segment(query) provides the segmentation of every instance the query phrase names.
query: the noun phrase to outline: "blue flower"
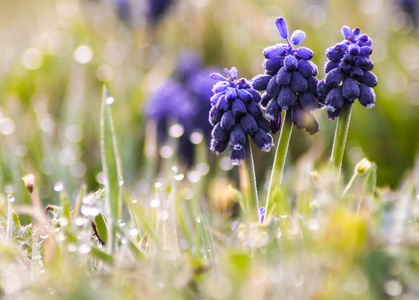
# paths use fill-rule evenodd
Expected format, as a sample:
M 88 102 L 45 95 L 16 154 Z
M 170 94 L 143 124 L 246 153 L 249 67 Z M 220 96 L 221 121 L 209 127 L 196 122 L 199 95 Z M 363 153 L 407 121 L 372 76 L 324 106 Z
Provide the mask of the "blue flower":
M 157 24 L 164 15 L 173 1 L 174 0 L 147 0 L 146 3 L 146 16 L 150 23 L 154 25 Z
M 303 128 L 311 134 L 318 132 L 318 123 L 311 113 L 314 109 L 320 108 L 322 106 L 318 99 L 316 75 L 318 71 L 316 65 L 310 61 L 313 56 L 313 51 L 305 47 L 294 48 L 294 46 L 301 44 L 307 36 L 302 30 L 297 30 L 292 33 L 290 39 L 286 22 L 283 18 L 278 18 L 275 22 L 277 28 L 281 36 L 286 40 L 287 44 L 278 44 L 265 48 L 263 51 L 265 58 L 263 66 L 266 71 L 264 75 L 258 75 L 252 79 L 252 87 L 258 91 L 266 90 L 261 99 L 261 105 L 266 108 L 266 118 L 270 120 L 272 133 L 279 131 L 281 122 L 281 114 L 282 110 L 289 110 L 292 115 L 293 122 L 299 129 Z
M 345 40 L 326 50 L 326 54 L 328 61 L 325 66 L 326 77 L 318 83 L 318 88 L 319 100 L 327 107 L 329 119 L 336 119 L 341 113 L 341 108 L 345 101 L 352 103 L 357 99 L 365 107 L 370 108 L 374 106 L 375 102 L 375 94 L 372 88 L 377 85 L 377 77 L 371 71 L 373 68 L 373 64 L 370 60 L 372 40 L 366 35 L 361 33 L 359 28 L 352 29 L 347 26 L 343 26 L 341 32 Z
M 179 138 L 179 153 L 181 160 L 188 165 L 192 164 L 194 157 L 193 145 L 189 139 L 193 131 L 200 130 L 209 143 L 212 128 L 208 121 L 208 112 L 211 106 L 208 100 L 212 94 L 213 82 L 209 76 L 215 70 L 212 68 L 205 68 L 203 61 L 198 53 L 192 50 L 186 50 L 179 55 L 177 65 L 173 76 L 164 81 L 152 94 L 148 99 L 145 108 L 145 113 L 148 118 L 155 120 L 158 126 L 158 136 L 160 144 L 164 143 L 168 134 L 168 128 L 169 122 L 175 122 L 183 126 L 184 131 L 183 135 Z
M 229 142 L 230 145 L 230 155 L 232 164 L 237 165 L 241 163 L 245 157 L 245 145 L 249 135 L 255 145 L 263 151 L 270 151 L 273 145 L 272 138 L 269 134 L 270 128 L 269 123 L 264 117 L 260 106 L 261 96 L 256 90 L 252 89 L 250 83 L 244 78 L 238 79 L 237 69 L 233 67 L 229 70 L 224 68 L 227 78 L 218 73 L 212 73 L 211 78 L 217 81 L 212 88 L 213 96 L 209 99 L 212 107 L 209 113 L 209 121 L 213 128 L 211 135 L 212 139 L 210 149 L 217 155 L 225 150 Z

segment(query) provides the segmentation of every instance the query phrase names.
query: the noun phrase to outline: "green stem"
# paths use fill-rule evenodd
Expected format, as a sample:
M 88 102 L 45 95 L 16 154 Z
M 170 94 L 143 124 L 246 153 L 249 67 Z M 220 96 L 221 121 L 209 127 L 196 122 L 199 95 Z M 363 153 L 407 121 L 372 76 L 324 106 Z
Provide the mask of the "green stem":
M 246 205 L 248 218 L 252 221 L 259 221 L 259 205 L 256 179 L 254 163 L 252 151 L 250 145 L 248 138 L 245 144 L 245 149 L 246 155 L 241 167 L 242 185 L 242 189 L 247 201 Z
M 265 208 L 266 210 L 266 214 L 269 215 L 270 213 L 270 205 L 272 205 L 273 201 L 278 197 L 283 174 L 284 167 L 287 153 L 292 132 L 292 116 L 290 110 L 289 112 L 285 111 L 280 135 L 278 140 L 274 163 L 271 175 L 268 192 Z
M 338 119 L 335 134 L 330 162 L 334 166 L 335 166 L 338 171 L 338 177 L 340 177 L 341 169 L 348 131 L 350 122 L 351 114 L 351 110 L 352 104 L 346 101 L 344 101 L 341 114 Z

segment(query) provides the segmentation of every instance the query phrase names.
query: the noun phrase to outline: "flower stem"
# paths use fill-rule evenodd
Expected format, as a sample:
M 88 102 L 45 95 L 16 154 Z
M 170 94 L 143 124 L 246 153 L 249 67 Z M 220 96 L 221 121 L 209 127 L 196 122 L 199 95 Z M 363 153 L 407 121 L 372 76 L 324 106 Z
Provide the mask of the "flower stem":
M 340 177 L 341 169 L 346 142 L 350 122 L 351 114 L 351 110 L 352 104 L 346 101 L 344 101 L 341 114 L 338 119 L 335 134 L 330 162 L 334 166 L 335 166 L 338 171 L 338 177 Z
M 266 208 L 266 214 L 269 215 L 271 209 L 268 205 L 272 205 L 273 201 L 278 197 L 283 174 L 284 167 L 289 144 L 292 131 L 292 118 L 291 111 L 284 111 L 284 120 L 282 126 L 280 135 L 278 140 L 274 163 L 271 175 L 268 192 L 265 208 Z M 267 218 L 264 219 L 267 220 Z
M 240 172 L 241 178 L 242 191 L 245 196 L 246 200 L 247 217 L 252 221 L 258 221 L 259 217 L 259 204 L 258 197 L 256 180 L 254 164 L 253 155 L 248 138 L 245 144 L 245 148 L 246 156 L 242 163 Z

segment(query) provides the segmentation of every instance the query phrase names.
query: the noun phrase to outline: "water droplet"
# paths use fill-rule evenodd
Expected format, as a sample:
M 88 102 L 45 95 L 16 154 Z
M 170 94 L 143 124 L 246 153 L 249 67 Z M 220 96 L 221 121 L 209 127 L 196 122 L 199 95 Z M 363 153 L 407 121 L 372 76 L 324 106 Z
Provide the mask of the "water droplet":
M 69 243 L 67 246 L 67 250 L 70 252 L 76 252 L 77 250 L 77 245 L 74 243 Z
M 39 231 L 40 238 L 43 239 L 47 239 L 49 235 L 49 230 L 48 226 L 45 225 L 41 227 Z
M 109 96 L 106 98 L 106 104 L 109 105 L 113 104 L 115 99 L 113 98 L 115 97 Z
M 173 148 L 167 145 L 163 146 L 160 150 L 160 156 L 167 159 L 168 158 L 172 157 L 174 153 L 174 152 Z
M 65 236 L 64 232 L 60 231 L 57 236 L 57 239 L 62 242 L 63 241 L 67 240 L 66 239 L 66 234 Z
M 60 217 L 58 221 L 60 226 L 60 227 L 64 227 L 68 225 L 69 224 L 69 220 L 66 218 L 65 217 L 61 217 L 61 219 Z
M 315 219 L 309 219 L 306 224 L 308 229 L 312 231 L 318 231 L 320 227 L 320 226 L 319 222 Z
M 121 174 L 118 174 L 118 178 L 119 178 L 118 184 L 119 186 L 123 186 L 124 182 L 123 178 Z
M 182 180 L 184 177 L 184 175 L 181 170 L 174 166 L 173 165 L 172 170 L 174 173 L 174 179 L 178 181 Z
M 192 189 L 188 188 L 184 189 L 183 193 L 183 197 L 188 200 L 192 199 L 194 195 L 194 191 Z
M 157 215 L 158 218 L 163 221 L 167 220 L 169 217 L 169 212 L 166 210 L 161 210 L 163 211 L 159 211 Z
M 203 134 L 201 131 L 194 131 L 190 136 L 190 141 L 194 144 L 200 144 L 203 140 L 204 135 Z
M 132 204 L 138 203 L 138 200 L 134 198 L 132 198 L 131 201 Z
M 189 181 L 195 183 L 200 181 L 201 177 L 200 173 L 197 171 L 190 171 L 189 173 L 188 171 L 187 177 Z
M 10 204 L 11 203 L 15 202 L 16 199 L 15 198 L 13 195 L 9 195 L 7 196 L 7 200 Z
M 320 203 L 319 205 L 318 201 L 314 200 L 312 201 L 311 201 L 309 205 L 310 209 L 314 210 L 319 208 L 320 207 Z
M 118 223 L 120 227 L 124 227 L 126 224 L 125 220 L 121 219 L 118 221 Z
M 174 138 L 178 138 L 182 136 L 184 132 L 184 128 L 183 126 L 179 124 L 174 124 L 176 125 L 171 126 L 169 130 L 169 135 Z
M 402 292 L 402 287 L 401 283 L 397 280 L 387 280 L 384 285 L 384 292 L 390 296 L 395 297 L 399 296 Z
M 82 198 L 82 203 L 85 204 L 90 205 L 93 201 L 93 196 L 94 198 L 93 194 L 90 194 Z
M 158 181 L 154 184 L 154 185 L 156 189 L 160 189 L 162 187 L 162 183 Z
M 288 218 L 288 215 L 287 214 L 284 214 L 280 215 L 281 220 L 282 219 L 284 219 Z
M 87 222 L 87 220 L 83 217 L 76 217 L 74 221 L 75 225 L 80 227 L 85 225 Z
M 201 223 L 201 218 L 199 217 L 197 217 L 196 220 L 197 223 Z
M 14 193 L 14 187 L 11 185 L 6 185 L 4 190 L 5 190 L 6 193 L 10 194 Z
M 54 191 L 59 192 L 63 191 L 64 187 L 64 186 L 63 182 L 57 182 L 54 186 L 54 188 L 53 186 Z
M 160 204 L 160 200 L 157 198 L 153 198 L 150 202 L 150 206 L 154 208 L 158 207 Z
M 94 205 L 82 205 L 81 209 L 81 213 L 85 216 L 89 216 L 96 217 L 100 212 L 99 208 L 98 208 Z
M 133 227 L 129 229 L 128 234 L 130 237 L 135 238 L 138 236 L 139 232 L 139 230 L 135 227 Z
M 86 254 L 90 252 L 91 250 L 91 246 L 87 244 L 83 243 L 84 244 L 80 244 L 78 248 L 78 252 L 82 254 Z
M 209 171 L 209 165 L 206 163 L 201 163 L 197 165 L 196 170 L 201 176 L 206 175 Z

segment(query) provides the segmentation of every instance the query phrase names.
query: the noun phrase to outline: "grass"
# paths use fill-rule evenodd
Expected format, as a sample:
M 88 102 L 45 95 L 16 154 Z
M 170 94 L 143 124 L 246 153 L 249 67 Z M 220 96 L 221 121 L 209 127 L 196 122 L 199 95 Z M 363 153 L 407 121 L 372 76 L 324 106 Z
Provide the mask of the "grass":
M 204 6 L 183 2 L 175 5 L 155 28 L 139 19 L 130 22 L 119 20 L 112 7 L 102 2 L 59 1 L 53 5 L 48 1 L 0 3 L 0 40 L 0 146 L 0 299 L 279 299 L 418 299 L 419 261 L 418 219 L 419 160 L 414 160 L 417 150 L 418 107 L 411 96 L 417 85 L 414 65 L 407 67 L 400 54 L 413 49 L 417 40 L 415 30 L 402 23 L 397 30 L 382 22 L 383 11 L 398 8 L 385 4 L 372 15 L 367 15 L 357 3 L 346 3 L 344 11 L 329 1 L 314 7 L 302 0 L 289 0 L 281 4 L 247 0 L 239 2 L 234 0 L 226 2 L 227 11 L 220 10 L 219 4 L 210 1 Z M 306 45 L 313 48 L 318 69 L 324 63 L 323 50 L 337 40 L 341 25 L 358 26 L 372 37 L 377 46 L 374 51 L 377 62 L 374 69 L 379 79 L 376 107 L 367 111 L 357 103 L 352 106 L 351 123 L 344 156 L 338 159 L 343 168 L 340 179 L 329 160 L 336 123 L 327 120 L 325 112 L 316 112 L 321 131 L 311 137 L 294 129 L 288 152 L 280 142 L 280 161 L 284 168 L 281 186 L 269 203 L 267 217 L 262 225 L 257 219 L 257 196 L 262 207 L 267 196 L 275 153 L 262 153 L 251 146 L 255 165 L 243 169 L 226 164 L 226 156 L 209 154 L 206 138 L 194 145 L 194 158 L 187 168 L 177 157 L 181 138 L 169 136 L 164 145 L 173 150 L 173 155 L 162 155 L 157 126 L 144 116 L 144 104 L 157 86 L 174 73 L 176 54 L 186 47 L 201 50 L 206 63 L 222 67 L 236 66 L 248 79 L 261 72 L 261 49 L 279 40 L 264 24 L 281 15 L 285 15 L 294 28 L 307 31 Z M 308 6 L 327 15 L 317 28 L 305 16 Z M 92 50 L 92 58 L 85 63 L 74 55 L 80 45 Z M 39 53 L 43 63 L 34 67 Z

